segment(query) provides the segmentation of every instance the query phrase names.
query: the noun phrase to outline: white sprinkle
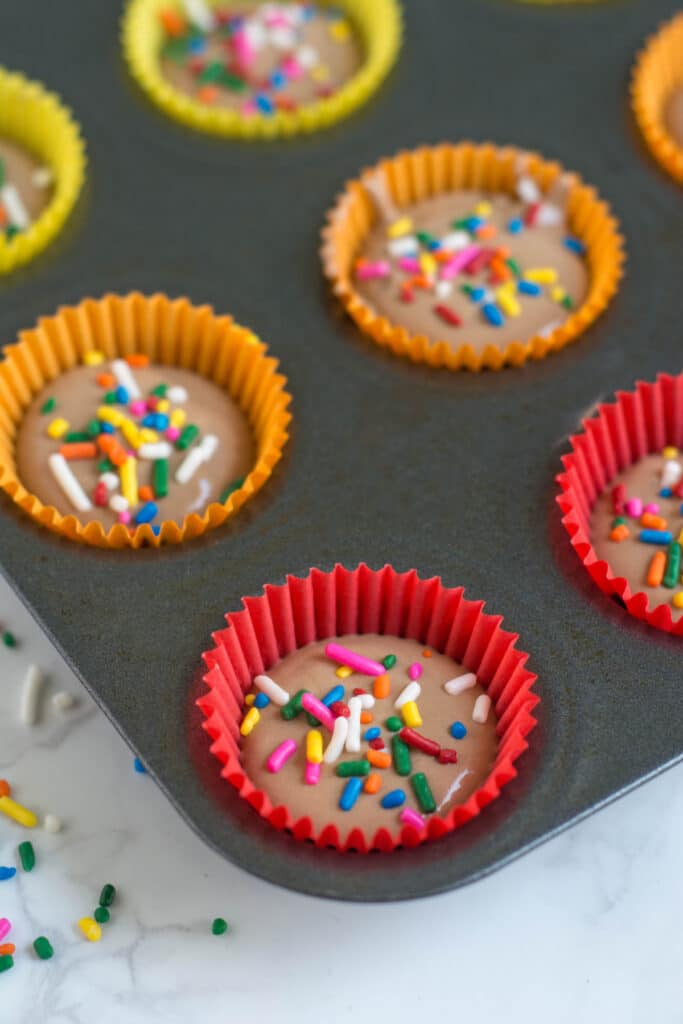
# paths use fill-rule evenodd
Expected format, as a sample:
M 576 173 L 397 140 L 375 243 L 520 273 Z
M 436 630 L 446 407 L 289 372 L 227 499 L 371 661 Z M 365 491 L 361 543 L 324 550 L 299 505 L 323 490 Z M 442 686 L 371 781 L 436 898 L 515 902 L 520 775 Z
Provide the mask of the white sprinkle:
M 302 45 L 296 52 L 296 58 L 299 64 L 305 69 L 309 69 L 318 64 L 319 60 L 318 52 L 311 45 Z
M 31 180 L 34 187 L 39 188 L 47 188 L 52 185 L 54 178 L 52 170 L 47 167 L 39 167 L 33 174 Z
M 678 461 L 673 459 L 665 461 L 661 477 L 660 488 L 672 488 L 677 485 L 683 474 L 683 468 Z
M 120 479 L 118 475 L 112 472 L 106 472 L 99 476 L 99 482 L 104 484 L 108 491 L 112 491 L 118 489 L 120 483 Z
M 410 235 L 406 235 L 398 238 L 387 241 L 387 248 L 390 254 L 395 258 L 416 256 L 419 254 L 419 244 L 416 238 Z
M 127 498 L 120 494 L 113 494 L 109 500 L 109 506 L 113 511 L 118 513 L 126 511 L 129 507 L 129 503 Z
M 539 330 L 538 333 L 539 336 L 545 338 L 549 337 L 558 327 L 562 326 L 564 321 L 558 319 L 549 323 Z
M 471 241 L 467 232 L 459 230 L 446 234 L 441 240 L 441 244 L 442 248 L 451 251 L 457 251 L 462 249 L 469 245 Z
M 256 676 L 253 681 L 254 685 L 267 696 L 276 704 L 283 706 L 288 703 L 291 698 L 289 693 L 272 679 L 266 675 L 262 674 Z
M 168 458 L 172 455 L 172 446 L 166 441 L 142 444 L 137 450 L 137 455 L 142 458 L 152 460 Z
M 543 204 L 539 210 L 536 219 L 536 225 L 541 226 L 556 226 L 564 222 L 564 217 L 563 211 L 555 205 L 551 204 Z
M 348 729 L 346 739 L 346 750 L 349 752 L 360 752 L 361 746 L 361 723 L 360 719 L 362 710 L 362 703 L 357 695 L 350 698 L 348 702 L 348 706 L 350 713 L 348 720 Z
M 134 377 L 130 367 L 126 361 L 122 359 L 116 359 L 111 364 L 111 369 L 119 385 L 125 388 L 128 393 L 129 399 L 135 400 L 141 398 L 141 392 Z
M 184 484 L 188 483 L 201 464 L 210 460 L 216 452 L 219 443 L 216 435 L 206 434 L 199 445 L 190 450 L 181 464 L 176 471 L 175 476 L 176 483 Z
M 525 203 L 530 204 L 538 203 L 541 197 L 541 193 L 535 181 L 531 178 L 527 176 L 521 176 L 517 182 L 516 188 L 517 194 L 520 200 Z
M 478 724 L 482 724 L 486 722 L 491 706 L 491 698 L 486 694 L 481 694 L 476 700 L 473 709 L 472 716 L 472 720 Z
M 52 701 L 53 707 L 60 712 L 66 712 L 75 706 L 76 700 L 73 695 L 65 691 L 60 691 L 53 696 Z
M 437 297 L 441 299 L 449 297 L 452 294 L 453 286 L 450 281 L 445 280 L 436 282 L 436 289 L 435 289 Z
M 463 675 L 452 679 L 443 684 L 446 692 L 452 695 L 457 695 L 473 687 L 477 684 L 477 676 L 473 673 L 467 673 Z
M 49 833 L 57 833 L 61 831 L 62 827 L 61 819 L 55 815 L 49 813 L 45 815 L 43 823 L 44 829 Z
M 244 31 L 247 41 L 252 48 L 256 50 L 260 50 L 266 45 L 268 38 L 268 33 L 264 26 L 253 17 L 245 23 Z
M 368 710 L 374 707 L 375 703 L 374 695 L 367 693 L 357 695 L 359 699 L 363 710 Z
M 459 773 L 447 791 L 443 799 L 438 806 L 436 811 L 440 811 L 443 806 L 448 802 L 453 794 L 459 790 L 463 779 L 469 774 L 473 774 L 470 769 L 465 769 Z
M 216 20 L 213 13 L 203 0 L 183 0 L 183 5 L 188 18 L 192 22 L 205 33 L 213 31 L 216 27 Z
M 29 227 L 31 220 L 17 189 L 11 184 L 6 184 L 0 191 L 0 199 L 6 210 L 8 217 L 10 223 L 20 229 L 25 229 Z
M 296 32 L 289 28 L 282 26 L 278 26 L 271 29 L 268 34 L 269 41 L 274 47 L 284 50 L 291 50 L 296 44 L 297 39 Z
M 421 684 L 417 681 L 412 681 L 405 686 L 394 702 L 394 707 L 401 708 L 405 703 L 417 700 L 421 692 Z
M 65 458 L 60 453 L 52 453 L 48 459 L 48 465 L 56 481 L 65 495 L 78 511 L 89 511 L 92 507 L 91 502 L 70 468 Z
M 188 393 L 185 387 L 177 385 L 169 388 L 168 389 L 165 397 L 173 404 L 177 405 L 184 404 L 188 399 Z
M 198 495 L 194 502 L 188 507 L 188 512 L 192 512 L 205 509 L 208 503 L 208 500 L 212 490 L 211 482 L 205 478 L 200 478 L 198 482 Z
M 36 665 L 32 664 L 28 669 L 23 683 L 20 710 L 20 719 L 23 725 L 32 726 L 36 724 L 38 717 L 38 704 L 44 680 L 42 672 Z
M 342 716 L 340 716 L 335 719 L 332 736 L 328 745 L 323 754 L 323 761 L 326 763 L 333 763 L 338 759 L 342 752 L 347 738 L 349 720 Z

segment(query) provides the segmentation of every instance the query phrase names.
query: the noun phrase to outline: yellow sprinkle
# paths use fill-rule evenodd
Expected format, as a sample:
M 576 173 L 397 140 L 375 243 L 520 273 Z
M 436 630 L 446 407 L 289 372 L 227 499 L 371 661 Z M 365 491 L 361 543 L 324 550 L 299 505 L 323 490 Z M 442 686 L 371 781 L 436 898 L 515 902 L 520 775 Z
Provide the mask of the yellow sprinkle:
M 322 734 L 316 729 L 312 729 L 307 733 L 306 740 L 306 757 L 307 761 L 317 764 L 322 763 L 323 757 L 323 745 Z
M 255 700 L 255 694 L 247 694 L 245 698 L 245 704 L 248 706 L 254 705 L 253 704 Z
M 135 458 L 129 456 L 123 464 L 119 468 L 122 494 L 128 501 L 131 508 L 138 504 L 137 464 Z
M 474 215 L 478 217 L 489 217 L 492 212 L 492 206 L 490 202 L 484 200 L 476 204 L 474 208 Z
M 672 601 L 673 605 L 677 608 L 683 608 L 683 591 L 679 591 L 673 595 Z
M 397 238 L 410 233 L 413 229 L 413 221 L 408 217 L 403 217 L 393 222 L 387 229 L 387 236 L 390 238 Z
M 101 352 L 96 350 L 92 350 L 84 353 L 83 360 L 84 364 L 88 366 L 97 366 L 104 362 L 105 358 L 104 354 Z
M 19 824 L 27 828 L 32 828 L 36 826 L 38 820 L 36 815 L 33 812 L 22 806 L 8 796 L 2 796 L 0 799 L 0 811 Z
M 168 399 L 164 398 L 165 399 L 159 399 L 156 407 L 156 411 L 160 413 L 167 413 L 170 408 L 170 403 Z
M 99 941 L 101 937 L 101 927 L 93 918 L 87 917 L 83 917 L 78 923 L 80 929 L 87 940 L 93 942 Z
M 333 38 L 339 42 L 343 42 L 349 39 L 351 34 L 350 24 L 344 19 L 339 19 L 332 22 L 329 27 L 329 31 Z
M 61 417 L 58 417 L 50 422 L 47 428 L 47 434 L 54 439 L 60 438 L 69 428 L 69 424 L 67 420 Z
M 567 293 L 562 286 L 558 285 L 551 288 L 551 298 L 556 302 L 561 303 L 565 298 Z
M 260 720 L 260 713 L 258 709 L 252 706 L 243 719 L 240 728 L 240 734 L 243 736 L 248 736 Z
M 431 254 L 422 252 L 419 258 L 420 269 L 423 274 L 430 276 L 436 273 L 438 266 L 436 259 Z
M 159 434 L 150 428 L 141 428 L 139 431 L 139 439 L 141 444 L 153 444 L 159 441 Z
M 408 701 L 401 706 L 401 711 L 405 725 L 411 728 L 416 728 L 422 725 L 422 719 L 417 705 L 415 701 Z
M 310 74 L 314 81 L 319 82 L 326 82 L 329 78 L 329 70 L 326 65 L 319 64 L 311 69 Z
M 341 679 L 345 679 L 352 675 L 353 670 L 349 666 L 343 665 L 339 665 L 335 671 L 336 676 Z
M 110 406 L 100 406 L 97 410 L 96 416 L 98 420 L 109 423 L 117 428 L 122 423 L 125 418 L 124 414 L 121 411 Z
M 134 423 L 124 417 L 119 425 L 121 431 L 125 439 L 133 448 L 137 449 L 142 442 L 141 439 L 140 432 Z
M 515 317 L 520 315 L 521 311 L 520 305 L 516 298 L 509 291 L 499 288 L 496 293 L 496 298 L 504 313 L 510 317 Z
M 678 457 L 678 448 L 674 446 L 665 446 L 662 451 L 662 457 L 666 459 L 674 459 Z
M 534 268 L 526 271 L 524 275 L 525 279 L 540 284 L 554 284 L 557 280 L 557 270 L 548 266 L 543 268 Z
M 180 428 L 186 423 L 186 413 L 184 409 L 178 408 L 171 413 L 169 422 L 172 427 Z

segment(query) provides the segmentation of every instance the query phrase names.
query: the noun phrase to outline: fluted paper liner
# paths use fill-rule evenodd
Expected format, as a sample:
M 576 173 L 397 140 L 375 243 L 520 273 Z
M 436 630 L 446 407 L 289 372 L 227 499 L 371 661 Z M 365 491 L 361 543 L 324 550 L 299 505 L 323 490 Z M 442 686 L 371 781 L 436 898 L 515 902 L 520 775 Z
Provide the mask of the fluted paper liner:
M 332 846 L 341 851 L 391 851 L 398 846 L 413 846 L 445 835 L 469 821 L 500 794 L 501 788 L 516 775 L 515 761 L 528 746 L 526 738 L 537 722 L 531 712 L 540 699 L 531 690 L 536 677 L 524 667 L 529 656 L 516 649 L 517 635 L 501 629 L 502 617 L 484 613 L 484 602 L 465 599 L 463 588 L 446 588 L 438 577 L 422 580 L 414 570 L 400 574 L 388 565 L 376 572 L 363 564 L 352 571 L 338 565 L 330 572 L 312 568 L 305 578 L 289 576 L 282 586 L 265 585 L 262 596 L 243 598 L 243 610 L 226 614 L 227 628 L 213 634 L 214 647 L 203 655 L 208 671 L 204 678 L 209 692 L 197 701 L 206 719 L 202 724 L 212 741 L 210 749 L 222 764 L 221 775 L 275 828 L 289 831 L 296 839 L 309 840 L 321 847 Z M 351 633 L 374 633 L 414 639 L 461 662 L 475 674 L 492 699 L 497 720 L 498 750 L 495 762 L 487 781 L 466 800 L 443 816 L 431 815 L 422 830 L 399 824 L 393 829 L 381 826 L 372 836 L 355 827 L 342 835 L 333 823 L 316 832 L 308 816 L 295 819 L 287 806 L 274 806 L 266 792 L 255 787 L 240 764 L 240 724 L 246 695 L 254 678 L 291 652 L 314 641 Z
M 683 618 L 675 620 L 667 603 L 650 606 L 648 593 L 641 591 L 633 593 L 626 579 L 616 576 L 607 561 L 599 559 L 591 542 L 590 519 L 596 500 L 618 474 L 648 454 L 661 451 L 667 445 L 683 446 L 683 375 L 673 376 L 661 374 L 654 383 L 637 382 L 635 392 L 619 392 L 614 402 L 600 405 L 596 413 L 583 423 L 583 432 L 570 438 L 571 452 L 562 458 L 564 470 L 557 478 L 561 491 L 557 501 L 563 513 L 562 522 L 570 537 L 572 546 L 591 577 L 604 593 L 618 596 L 632 616 L 654 627 L 683 637 Z
M 266 354 L 267 348 L 255 335 L 226 316 L 217 316 L 210 306 L 193 306 L 187 298 L 171 299 L 161 293 L 147 297 L 133 292 L 126 296 L 106 295 L 100 299 L 84 299 L 78 306 L 61 308 L 56 315 L 41 319 L 35 328 L 21 332 L 18 343 L 4 347 L 6 358 L 0 365 L 0 487 L 35 521 L 66 537 L 100 547 L 117 548 L 178 543 L 195 537 L 225 522 L 267 482 L 288 438 L 290 396 L 285 388 L 287 378 L 277 373 L 278 361 Z M 157 537 L 148 523 L 131 528 L 117 522 L 107 532 L 99 521 L 83 521 L 74 514 L 64 515 L 26 490 L 18 476 L 14 453 L 15 436 L 24 410 L 36 393 L 62 373 L 82 363 L 85 353 L 96 349 L 110 359 L 140 351 L 154 362 L 193 370 L 225 389 L 238 404 L 254 433 L 257 460 L 242 484 L 224 503 L 212 502 L 202 514 L 190 513 L 181 524 L 166 519 Z
M 665 110 L 667 102 L 676 89 L 683 86 L 683 12 L 664 25 L 649 40 L 638 56 L 634 70 L 631 88 L 632 106 L 637 123 L 652 154 L 664 169 L 678 182 L 683 183 L 683 150 L 670 135 L 665 122 Z
M 617 290 L 623 263 L 623 239 L 606 203 L 574 174 L 568 176 L 567 213 L 570 230 L 585 243 L 590 285 L 587 296 L 562 325 L 549 334 L 511 342 L 503 348 L 491 342 L 479 354 L 466 341 L 455 348 L 445 340 L 433 341 L 422 335 L 411 335 L 406 329 L 375 313 L 357 290 L 352 277 L 353 265 L 376 218 L 375 205 L 365 183 L 380 175 L 394 204 L 400 209 L 437 195 L 469 188 L 513 194 L 520 165 L 545 194 L 559 177 L 566 174 L 560 165 L 516 149 L 466 142 L 428 147 L 400 153 L 361 173 L 360 178 L 349 182 L 326 219 L 321 254 L 324 273 L 349 315 L 374 342 L 411 361 L 454 370 L 500 369 L 507 364 L 519 367 L 529 359 L 540 359 L 574 341 L 601 314 Z
M 346 14 L 360 37 L 365 57 L 359 71 L 333 95 L 305 105 L 294 111 L 277 111 L 272 115 L 256 113 L 247 117 L 235 110 L 207 106 L 172 86 L 163 75 L 160 65 L 160 51 L 163 35 L 158 13 L 165 8 L 181 7 L 177 0 L 130 0 L 124 15 L 122 31 L 124 55 L 133 76 L 148 95 L 167 115 L 193 128 L 216 135 L 236 137 L 248 140 L 264 140 L 313 132 L 333 125 L 362 105 L 379 87 L 394 63 L 401 44 L 402 28 L 401 11 L 397 0 L 335 0 L 334 5 Z M 219 6 L 222 0 L 208 0 L 211 6 Z
M 25 230 L 9 239 L 0 231 L 0 274 L 8 273 L 33 258 L 49 244 L 61 228 L 76 202 L 84 181 L 85 169 L 85 151 L 79 127 L 68 110 L 54 93 L 49 92 L 39 83 L 0 67 L 0 137 L 5 137 L 23 146 L 50 168 L 54 175 L 53 194 L 51 200 L 36 220 Z

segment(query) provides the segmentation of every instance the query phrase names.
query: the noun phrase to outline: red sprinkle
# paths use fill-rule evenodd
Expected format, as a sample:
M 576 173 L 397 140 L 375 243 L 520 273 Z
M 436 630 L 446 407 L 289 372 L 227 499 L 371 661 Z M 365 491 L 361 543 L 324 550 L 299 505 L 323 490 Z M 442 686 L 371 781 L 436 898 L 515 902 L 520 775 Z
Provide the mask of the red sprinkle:
M 428 738 L 408 727 L 404 727 L 399 731 L 399 736 L 406 744 L 422 751 L 430 756 L 437 757 L 440 752 L 440 745 L 435 741 Z
M 386 747 L 384 741 L 380 736 L 375 739 L 371 740 L 368 744 L 371 749 L 378 750 L 382 750 Z
M 104 507 L 107 505 L 108 493 L 106 485 L 102 482 L 99 482 L 95 487 L 93 493 L 93 500 L 95 505 L 99 507 Z
M 676 497 L 683 499 L 683 479 L 676 487 L 673 492 Z
M 457 753 L 455 750 L 447 749 L 440 749 L 437 758 L 438 763 L 443 764 L 452 764 L 457 763 Z
M 462 321 L 458 314 L 448 306 L 444 304 L 437 304 L 434 308 L 434 312 L 443 320 L 449 324 L 455 326 L 462 326 Z
M 368 691 L 367 690 L 363 688 L 357 687 L 358 688 L 354 688 L 352 692 L 354 696 L 362 695 L 367 693 Z
M 350 715 L 350 711 L 347 705 L 341 701 L 335 701 L 330 706 L 330 710 L 335 717 L 343 717 L 348 718 Z
M 525 213 L 524 222 L 527 227 L 531 227 L 535 225 L 541 206 L 541 202 L 530 204 Z

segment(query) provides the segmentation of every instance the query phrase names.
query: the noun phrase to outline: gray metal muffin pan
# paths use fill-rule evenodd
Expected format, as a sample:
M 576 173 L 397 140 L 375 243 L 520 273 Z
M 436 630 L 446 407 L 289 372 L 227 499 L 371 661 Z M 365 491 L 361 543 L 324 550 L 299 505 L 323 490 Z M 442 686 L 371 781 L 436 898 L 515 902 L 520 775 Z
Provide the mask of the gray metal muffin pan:
M 480 878 L 682 758 L 681 643 L 637 623 L 593 586 L 570 548 L 554 502 L 560 458 L 584 411 L 615 390 L 681 367 L 679 266 L 683 242 L 683 194 L 650 159 L 635 130 L 628 104 L 629 68 L 644 38 L 678 6 L 671 0 L 543 7 L 502 0 L 426 0 L 405 4 L 406 39 L 400 61 L 381 91 L 355 116 L 330 131 L 287 143 L 245 145 L 192 133 L 164 117 L 132 84 L 120 57 L 118 3 L 49 4 L 25 0 L 0 9 L 0 62 L 49 83 L 72 106 L 85 131 L 90 161 L 86 192 L 60 240 L 30 267 L 0 282 L 0 339 L 5 343 L 59 305 L 108 291 L 159 290 L 208 302 L 259 332 L 280 359 L 294 397 L 292 439 L 272 481 L 231 523 L 198 541 L 162 551 L 110 554 L 75 545 L 37 527 L 3 496 L 0 502 L 0 559 L 5 576 L 191 827 L 224 856 L 265 879 L 306 893 L 352 900 L 395 900 L 437 893 Z M 538 675 L 539 723 L 515 781 L 477 820 L 442 841 L 384 856 L 342 855 L 312 848 L 270 828 L 221 780 L 193 701 L 202 690 L 200 656 L 228 611 L 269 582 L 337 562 L 436 573 L 504 616 Z M 628 240 L 628 276 L 606 315 L 569 349 L 534 366 L 478 375 L 431 371 L 391 357 L 364 339 L 329 298 L 316 254 L 324 215 L 345 180 L 380 157 L 427 141 L 485 139 L 531 147 L 582 173 L 613 205 Z

